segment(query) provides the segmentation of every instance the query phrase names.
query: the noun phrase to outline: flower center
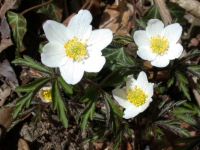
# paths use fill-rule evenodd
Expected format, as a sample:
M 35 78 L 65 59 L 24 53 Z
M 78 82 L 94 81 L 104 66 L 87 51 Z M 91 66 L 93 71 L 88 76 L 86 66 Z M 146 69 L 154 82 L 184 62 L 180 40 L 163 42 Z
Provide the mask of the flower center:
M 45 99 L 49 101 L 53 100 L 52 99 L 51 94 L 51 89 L 46 89 L 48 90 L 42 90 L 42 92 L 41 93 L 44 98 Z
M 150 47 L 153 52 L 156 53 L 161 54 L 166 52 L 168 47 L 168 40 L 163 37 L 162 38 L 159 34 L 157 37 L 151 37 L 150 43 Z
M 146 98 L 149 96 L 143 92 L 142 89 L 141 89 L 136 86 L 135 85 L 134 89 L 129 89 L 129 90 L 126 96 L 128 100 L 132 103 L 137 107 L 142 105 L 146 102 Z
M 78 37 L 73 37 L 72 39 L 68 40 L 64 46 L 66 52 L 66 56 L 67 56 L 76 60 L 80 60 L 86 53 L 86 44 L 84 43 L 82 43 L 81 39 L 76 38 Z

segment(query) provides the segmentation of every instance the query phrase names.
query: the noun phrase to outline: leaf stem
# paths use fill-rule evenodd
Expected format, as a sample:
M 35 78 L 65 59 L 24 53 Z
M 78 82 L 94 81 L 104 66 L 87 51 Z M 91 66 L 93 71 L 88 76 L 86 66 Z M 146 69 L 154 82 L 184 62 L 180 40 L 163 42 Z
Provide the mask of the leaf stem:
M 20 13 L 22 15 L 23 15 L 29 11 L 33 10 L 34 9 L 39 8 L 48 4 L 54 1 L 55 0 L 50 0 L 46 2 L 32 7 L 27 9 Z

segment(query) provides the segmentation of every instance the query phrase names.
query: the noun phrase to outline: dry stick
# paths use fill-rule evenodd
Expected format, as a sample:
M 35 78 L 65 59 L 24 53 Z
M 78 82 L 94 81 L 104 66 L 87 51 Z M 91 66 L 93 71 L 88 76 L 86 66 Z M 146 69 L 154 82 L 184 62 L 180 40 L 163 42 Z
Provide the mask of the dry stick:
M 133 10 L 133 15 L 130 27 L 129 26 L 128 32 L 130 33 L 131 28 L 134 27 L 135 27 L 135 23 L 136 13 L 136 1 L 134 0 L 132 0 Z
M 169 24 L 171 24 L 172 20 L 171 16 L 168 9 L 164 0 L 155 0 L 155 2 L 157 6 L 160 13 L 162 19 L 165 25 L 165 26 Z
M 163 21 L 165 25 L 167 25 L 171 23 L 172 21 L 172 19 L 168 9 L 167 10 L 166 2 L 165 4 L 164 0 L 155 0 L 155 2 L 161 15 Z M 193 90 L 192 90 L 194 95 L 199 107 L 200 107 L 200 95 L 197 90 L 195 86 L 193 84 L 192 86 Z M 194 82 L 193 83 L 197 84 L 197 77 L 192 77 L 192 79 L 190 79 Z M 180 56 L 183 57 L 186 55 L 186 51 L 184 50 L 183 54 Z M 192 62 L 188 61 L 186 62 L 189 64 Z
M 90 2 L 88 7 L 87 8 L 88 11 L 92 6 L 93 5 L 95 0 L 91 0 L 91 2 Z
M 44 6 L 54 1 L 52 0 L 50 0 L 46 2 L 39 5 L 34 6 L 25 10 L 26 11 L 24 11 L 19 14 L 23 15 L 29 11 L 30 11 L 37 8 Z
M 81 9 L 85 9 L 90 2 L 90 0 L 87 0 L 84 4 Z

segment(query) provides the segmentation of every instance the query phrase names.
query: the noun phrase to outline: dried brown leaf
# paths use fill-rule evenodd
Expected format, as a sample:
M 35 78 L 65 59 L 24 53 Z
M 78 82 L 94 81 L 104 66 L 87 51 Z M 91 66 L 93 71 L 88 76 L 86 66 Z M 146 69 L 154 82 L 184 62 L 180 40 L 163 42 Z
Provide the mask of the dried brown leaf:
M 1 38 L 4 39 L 10 38 L 10 29 L 7 21 L 5 16 L 4 15 L 1 19 L 1 27 L 0 25 Z
M 5 0 L 0 10 L 0 16 L 1 18 L 5 15 L 6 11 L 10 9 L 11 8 L 16 4 L 17 0 Z M 18 1 L 19 1 L 20 0 L 18 0 Z
M 128 3 L 124 0 L 122 1 L 116 0 L 115 3 L 106 9 L 105 10 L 101 18 L 100 27 L 101 28 L 108 28 L 112 30 L 116 35 L 124 35 L 129 34 L 129 31 L 131 27 L 131 19 L 133 16 L 133 6 L 129 3 Z
M 30 150 L 28 145 L 26 141 L 20 138 L 18 142 L 18 150 Z
M 1 131 L 0 141 L 3 137 L 4 135 L 5 137 L 6 131 L 10 126 L 14 120 L 12 116 L 14 108 L 8 107 L 4 107 L 6 108 L 0 108 L 0 117 L 1 117 L 0 121 L 0 125 L 2 132 Z
M 199 18 L 200 18 L 200 2 L 199 2 L 195 0 L 175 0 L 174 2 L 178 3 L 179 5 L 191 14 Z
M 10 65 L 9 61 L 6 59 L 1 63 L 0 64 L 0 75 L 4 76 L 5 78 L 6 76 L 6 79 L 12 82 L 13 82 L 13 83 L 18 85 L 18 81 L 15 73 L 13 69 Z
M 0 53 L 5 49 L 13 44 L 10 38 L 8 39 L 2 39 L 0 45 Z
M 7 84 L 3 84 L 0 88 L 0 105 L 1 107 L 4 103 L 7 97 L 10 95 L 11 89 Z

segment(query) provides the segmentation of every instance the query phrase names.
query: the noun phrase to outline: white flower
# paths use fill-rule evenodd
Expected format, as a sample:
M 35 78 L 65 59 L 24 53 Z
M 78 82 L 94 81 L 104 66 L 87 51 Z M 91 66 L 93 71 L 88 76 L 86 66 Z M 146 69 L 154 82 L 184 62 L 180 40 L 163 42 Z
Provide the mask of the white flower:
M 42 63 L 49 67 L 59 67 L 61 75 L 68 84 L 75 84 L 79 82 L 84 75 L 84 71 L 89 72 L 99 72 L 105 64 L 105 58 L 102 54 L 102 50 L 111 43 L 113 36 L 111 30 L 107 29 L 101 29 L 92 31 L 92 27 L 90 24 L 92 20 L 92 17 L 89 11 L 85 10 L 80 10 L 77 14 L 70 19 L 68 26 L 49 20 L 44 23 L 43 28 L 46 36 L 49 42 L 43 47 L 43 51 L 41 55 L 41 59 Z
M 164 29 L 164 23 L 157 19 L 151 19 L 150 21 L 149 19 L 146 29 L 146 31 L 140 30 L 135 32 L 134 34 L 134 38 L 135 42 L 138 46 L 138 50 L 137 52 L 138 56 L 145 60 L 146 60 L 150 61 L 153 66 L 160 67 L 164 67 L 168 65 L 169 64 L 169 60 L 172 60 L 176 58 L 179 58 L 183 50 L 183 47 L 178 43 L 177 43 L 182 33 L 182 27 L 177 23 L 172 24 L 167 26 Z
M 155 84 L 148 82 L 146 74 L 144 72 L 140 72 L 136 81 L 131 74 L 131 76 L 129 76 L 129 80 L 126 83 L 126 89 L 115 89 L 112 91 L 114 99 L 125 109 L 123 118 L 128 119 L 134 117 L 145 110 L 149 105 L 149 104 L 152 100 L 153 92 L 153 85 Z
M 40 89 L 39 92 L 39 96 L 43 102 L 47 103 L 52 102 L 51 89 L 53 88 L 49 87 L 44 87 Z

